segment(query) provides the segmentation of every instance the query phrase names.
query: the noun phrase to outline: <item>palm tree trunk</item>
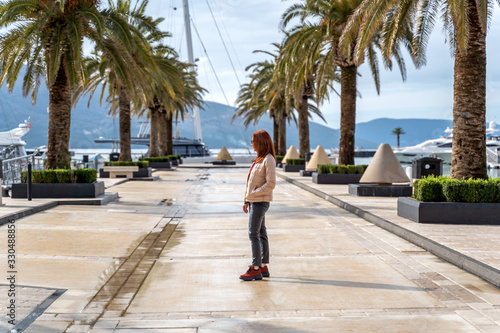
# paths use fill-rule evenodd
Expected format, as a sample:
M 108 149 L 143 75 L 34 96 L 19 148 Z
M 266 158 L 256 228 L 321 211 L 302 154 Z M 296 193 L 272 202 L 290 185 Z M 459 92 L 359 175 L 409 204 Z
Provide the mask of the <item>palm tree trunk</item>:
M 162 105 L 160 109 L 161 110 L 159 118 L 160 118 L 159 126 L 160 132 L 159 130 L 160 136 L 159 144 L 160 146 L 160 156 L 164 156 L 168 155 L 168 138 L 167 131 L 168 133 L 167 126 L 167 118 L 166 120 L 167 114 L 165 109 Z
M 282 114 L 279 119 L 279 132 L 278 137 L 279 135 L 278 146 L 277 155 L 282 155 L 283 157 L 286 153 L 286 115 Z
M 397 146 L 399 149 L 400 145 L 400 136 L 398 133 L 397 138 Z
M 470 30 L 469 43 L 466 51 L 460 51 L 458 47 L 455 54 L 454 77 L 453 137 L 451 177 L 456 179 L 469 178 L 478 178 L 487 179 L 486 148 L 485 138 L 486 90 L 486 49 L 485 44 L 486 34 L 482 31 L 474 0 L 469 0 L 468 5 L 470 9 L 469 14 Z
M 341 117 L 340 132 L 339 155 L 339 160 L 338 164 L 354 165 L 355 132 L 356 112 L 356 92 L 357 94 L 356 84 L 357 66 L 349 66 L 347 67 L 341 67 Z
M 279 151 L 278 150 L 279 144 L 278 140 L 279 136 L 279 126 L 277 116 L 275 111 L 273 110 L 271 113 L 273 121 L 273 141 L 275 152 Z
M 48 140 L 48 148 L 45 169 L 66 169 L 70 167 L 69 143 L 70 137 L 71 113 L 71 89 L 64 55 L 62 55 L 59 69 L 54 82 L 49 91 L 49 117 Z
M 119 161 L 132 161 L 131 154 L 131 110 L 130 104 L 131 104 L 129 95 L 125 88 L 121 87 L 119 95 L 119 114 L 120 136 L 120 152 Z
M 149 157 L 158 157 L 159 155 L 159 146 L 158 148 L 159 142 L 159 114 L 157 106 L 156 105 L 150 108 L 151 117 L 150 120 L 150 138 L 149 153 Z
M 166 119 L 166 132 L 167 148 L 166 155 L 173 155 L 173 117 L 172 112 L 167 111 L 165 119 Z
M 310 152 L 309 131 L 308 107 L 308 97 L 305 95 L 303 95 L 299 106 L 298 128 L 299 140 L 299 154 L 300 158 L 305 158 L 305 154 Z

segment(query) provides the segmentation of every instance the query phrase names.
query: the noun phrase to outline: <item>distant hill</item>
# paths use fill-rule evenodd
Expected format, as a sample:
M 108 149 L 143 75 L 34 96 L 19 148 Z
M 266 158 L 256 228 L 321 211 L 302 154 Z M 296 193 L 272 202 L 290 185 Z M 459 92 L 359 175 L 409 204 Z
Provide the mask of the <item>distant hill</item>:
M 362 146 L 358 142 L 358 138 L 362 138 L 367 139 L 373 142 L 382 143 L 388 143 L 392 146 L 397 146 L 397 139 L 395 135 L 392 135 L 392 131 L 397 127 L 401 127 L 406 133 L 400 136 L 400 146 L 412 146 L 427 140 L 440 137 L 448 127 L 452 128 L 452 120 L 436 119 L 400 119 L 380 118 L 364 123 L 360 123 L 356 125 L 356 146 Z
M 413 145 L 431 138 L 439 137 L 447 126 L 451 126 L 452 122 L 447 120 L 417 119 L 394 119 L 383 118 L 364 123 L 356 124 L 356 146 L 371 149 L 377 148 L 380 143 L 387 143 L 396 146 L 396 137 L 390 134 L 395 127 L 402 127 L 407 133 L 401 137 L 401 146 Z M 0 109 L 3 114 L 0 118 L 0 131 L 11 129 L 30 117 L 32 126 L 31 130 L 24 138 L 29 149 L 47 144 L 48 112 L 48 92 L 45 86 L 40 87 L 36 105 L 32 106 L 30 100 L 22 96 L 20 85 L 16 85 L 12 93 L 8 93 L 4 86 L 0 91 Z M 223 146 L 231 148 L 242 148 L 249 147 L 251 134 L 259 129 L 264 129 L 272 134 L 272 121 L 268 118 L 262 118 L 256 126 L 252 125 L 245 129 L 240 118 L 231 123 L 231 119 L 234 113 L 234 107 L 212 102 L 205 102 L 204 110 L 200 110 L 203 140 L 209 148 L 219 148 Z M 87 109 L 88 97 L 84 97 L 72 111 L 72 119 L 70 148 L 104 148 L 109 147 L 102 144 L 96 145 L 93 140 L 100 137 L 109 138 L 119 138 L 119 120 L 109 116 L 105 105 L 100 107 L 98 98 L 94 98 Z M 310 126 L 310 140 L 311 148 L 321 145 L 326 149 L 338 147 L 340 134 L 338 129 L 334 129 L 311 121 Z M 294 123 L 287 127 L 287 146 L 294 145 L 298 148 L 298 130 Z M 182 137 L 193 138 L 192 121 L 188 119 L 178 125 Z M 132 132 L 134 136 L 138 133 L 141 121 L 147 120 L 133 118 L 132 123 Z

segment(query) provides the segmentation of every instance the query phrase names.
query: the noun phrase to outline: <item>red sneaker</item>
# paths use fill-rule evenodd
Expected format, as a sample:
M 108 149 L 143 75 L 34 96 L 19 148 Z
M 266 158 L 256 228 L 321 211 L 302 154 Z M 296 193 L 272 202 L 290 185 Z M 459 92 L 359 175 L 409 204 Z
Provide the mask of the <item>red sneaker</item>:
M 266 278 L 270 277 L 270 273 L 269 272 L 268 266 L 262 266 L 264 267 L 260 267 L 261 272 L 263 277 L 268 277 Z
M 262 280 L 263 276 L 260 268 L 256 270 L 251 266 L 250 266 L 246 273 L 240 276 L 240 280 L 241 279 L 245 281 L 251 281 L 255 279 L 256 280 Z

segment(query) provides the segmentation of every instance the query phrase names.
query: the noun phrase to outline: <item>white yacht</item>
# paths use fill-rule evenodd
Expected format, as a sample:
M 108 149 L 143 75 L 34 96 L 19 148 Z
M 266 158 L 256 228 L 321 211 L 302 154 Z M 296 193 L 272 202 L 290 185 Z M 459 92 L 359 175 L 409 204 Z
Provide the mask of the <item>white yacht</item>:
M 26 142 L 22 140 L 22 137 L 30 131 L 31 125 L 27 120 L 23 123 L 19 124 L 17 128 L 7 131 L 0 132 L 0 156 L 1 160 L 24 156 L 26 155 L 26 150 L 25 148 Z
M 444 131 L 445 135 L 441 136 L 440 138 L 428 140 L 414 146 L 403 147 L 394 149 L 394 152 L 400 162 L 405 163 L 411 163 L 414 159 L 418 159 L 424 157 L 433 157 L 442 159 L 444 163 L 451 164 L 452 142 L 452 129 L 448 128 Z M 500 148 L 500 136 L 494 134 L 499 131 L 495 122 L 491 121 L 488 128 L 486 130 L 486 144 L 487 148 L 495 152 L 497 148 Z

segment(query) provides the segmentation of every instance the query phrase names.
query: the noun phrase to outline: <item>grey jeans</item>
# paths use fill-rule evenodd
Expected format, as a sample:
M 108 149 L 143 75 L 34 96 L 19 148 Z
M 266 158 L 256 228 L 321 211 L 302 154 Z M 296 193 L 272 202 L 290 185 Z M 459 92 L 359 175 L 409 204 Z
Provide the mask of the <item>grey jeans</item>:
M 265 224 L 265 214 L 269 208 L 270 204 L 269 202 L 251 202 L 249 209 L 249 237 L 251 242 L 252 254 L 252 266 L 260 266 L 264 263 L 269 263 L 269 245 L 266 227 Z

